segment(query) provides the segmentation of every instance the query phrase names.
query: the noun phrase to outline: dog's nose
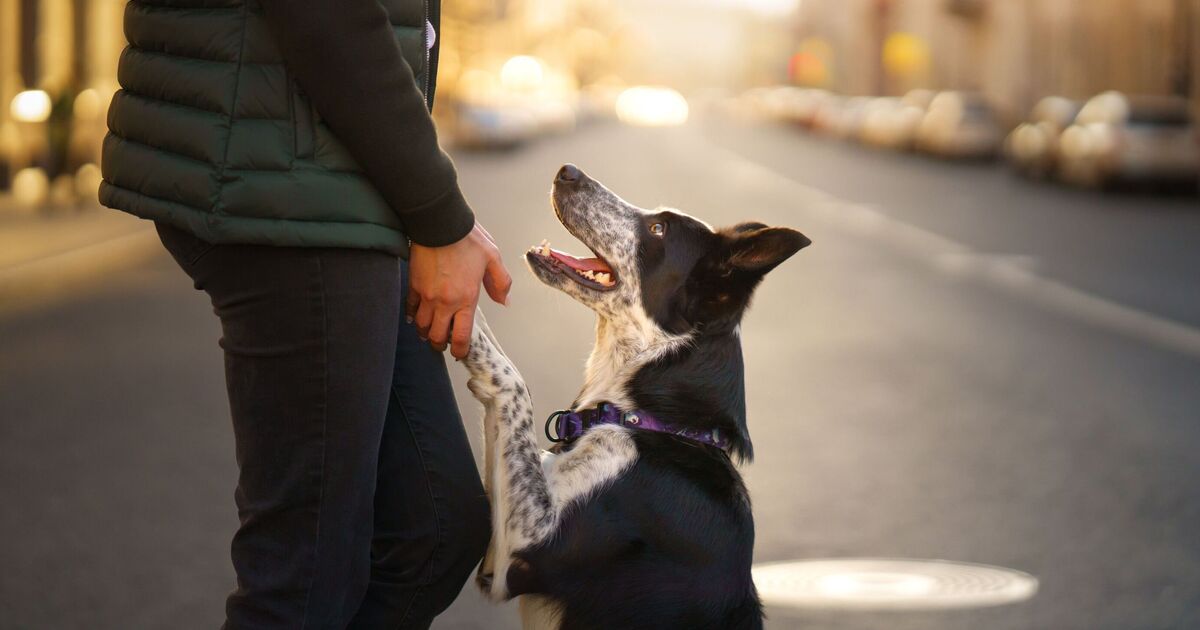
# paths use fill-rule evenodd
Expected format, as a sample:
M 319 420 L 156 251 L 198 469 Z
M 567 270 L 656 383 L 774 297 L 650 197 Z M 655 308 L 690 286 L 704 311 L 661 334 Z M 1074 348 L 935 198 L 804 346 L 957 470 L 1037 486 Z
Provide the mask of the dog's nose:
M 556 180 L 561 182 L 568 183 L 572 183 L 578 181 L 582 176 L 582 172 L 574 165 L 569 163 L 562 166 L 558 172 Z

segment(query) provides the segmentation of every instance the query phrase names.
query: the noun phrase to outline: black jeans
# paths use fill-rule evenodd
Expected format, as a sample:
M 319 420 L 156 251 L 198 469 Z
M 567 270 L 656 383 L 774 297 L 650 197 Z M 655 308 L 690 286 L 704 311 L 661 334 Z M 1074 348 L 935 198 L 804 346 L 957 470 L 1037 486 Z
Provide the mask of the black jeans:
M 182 231 L 159 223 L 161 241 L 198 288 L 208 293 L 222 326 L 226 376 L 240 474 L 235 495 L 241 523 L 231 546 L 238 587 L 227 599 L 227 629 L 425 628 L 455 599 L 490 538 L 489 509 L 441 355 L 431 349 L 401 317 L 406 271 L 396 257 L 365 250 L 210 244 Z

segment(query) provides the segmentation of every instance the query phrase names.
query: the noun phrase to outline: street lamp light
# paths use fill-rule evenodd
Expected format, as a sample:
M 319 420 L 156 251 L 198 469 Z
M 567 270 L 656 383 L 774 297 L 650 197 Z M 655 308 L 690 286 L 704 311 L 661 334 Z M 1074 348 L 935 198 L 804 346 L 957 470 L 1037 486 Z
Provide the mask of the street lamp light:
M 511 58 L 504 63 L 500 72 L 500 81 L 504 88 L 514 92 L 532 92 L 542 87 L 545 73 L 543 65 L 537 58 L 525 55 L 519 55 Z
M 49 118 L 51 111 L 51 100 L 48 94 L 42 90 L 27 90 L 19 93 L 14 97 L 10 105 L 10 111 L 14 119 L 19 122 L 36 123 L 45 122 Z

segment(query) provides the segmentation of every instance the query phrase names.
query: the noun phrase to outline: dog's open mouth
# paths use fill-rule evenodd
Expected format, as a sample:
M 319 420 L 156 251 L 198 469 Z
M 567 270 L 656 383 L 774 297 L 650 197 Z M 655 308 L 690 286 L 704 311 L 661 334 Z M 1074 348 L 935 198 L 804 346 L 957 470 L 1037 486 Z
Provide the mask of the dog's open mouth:
M 600 291 L 613 290 L 617 285 L 618 279 L 610 265 L 599 257 L 579 258 L 557 250 L 551 249 L 547 240 L 543 240 L 539 246 L 531 247 L 526 256 L 535 261 L 546 269 L 570 278 L 585 287 Z

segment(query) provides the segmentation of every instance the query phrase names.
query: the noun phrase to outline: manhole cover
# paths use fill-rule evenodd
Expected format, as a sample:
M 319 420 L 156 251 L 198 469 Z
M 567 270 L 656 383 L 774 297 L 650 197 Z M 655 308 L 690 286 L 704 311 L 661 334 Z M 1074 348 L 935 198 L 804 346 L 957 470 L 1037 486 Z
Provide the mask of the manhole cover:
M 1029 574 L 1001 567 L 937 560 L 849 558 L 776 563 L 754 566 L 754 580 L 760 596 L 766 604 L 803 608 L 841 608 L 895 610 L 983 607 L 1022 601 L 1033 597 L 1038 587 L 1038 580 Z

